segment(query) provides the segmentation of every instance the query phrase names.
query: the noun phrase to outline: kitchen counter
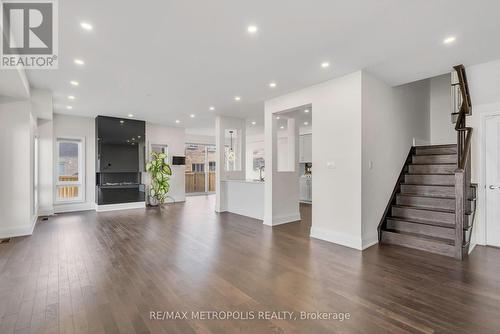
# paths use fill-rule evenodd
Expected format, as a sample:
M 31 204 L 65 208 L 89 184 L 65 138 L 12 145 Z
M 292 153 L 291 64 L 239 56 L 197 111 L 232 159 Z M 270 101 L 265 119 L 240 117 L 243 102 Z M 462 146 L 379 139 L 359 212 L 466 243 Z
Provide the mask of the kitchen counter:
M 264 220 L 264 202 L 265 182 L 257 180 L 247 180 L 241 179 L 239 180 L 222 180 L 222 186 L 225 187 L 226 198 L 224 200 L 225 211 L 261 220 Z

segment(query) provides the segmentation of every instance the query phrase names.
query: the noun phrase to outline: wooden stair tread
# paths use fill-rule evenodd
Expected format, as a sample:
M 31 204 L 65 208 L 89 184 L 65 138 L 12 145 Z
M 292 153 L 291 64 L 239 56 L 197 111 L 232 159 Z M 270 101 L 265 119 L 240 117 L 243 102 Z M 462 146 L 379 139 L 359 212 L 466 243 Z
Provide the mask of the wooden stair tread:
M 387 220 L 394 220 L 401 221 L 418 224 L 429 225 L 441 227 L 451 228 L 454 229 L 456 225 L 448 223 L 444 223 L 439 221 L 428 220 L 415 218 L 409 218 L 393 216 L 389 216 L 388 218 L 387 216 Z
M 420 234 L 416 233 L 406 232 L 394 230 L 384 230 L 384 232 L 394 233 L 397 234 L 401 235 L 415 238 L 420 239 L 427 241 L 430 241 L 447 245 L 454 246 L 454 241 L 450 239 L 441 238 L 437 237 Z
M 456 186 L 452 185 L 433 184 L 429 184 L 417 183 L 419 184 L 413 183 L 409 183 L 403 182 L 402 185 L 406 185 L 421 186 L 425 186 L 442 187 L 447 187 L 451 188 L 452 186 L 453 188 Z
M 419 145 L 414 147 L 417 148 L 425 148 L 423 149 L 430 148 L 456 148 L 457 146 L 457 144 L 442 144 L 438 145 Z
M 413 176 L 418 175 L 440 176 L 447 175 L 456 175 L 453 173 L 413 173 L 407 172 L 403 175 L 409 175 Z
M 404 193 L 398 193 L 397 195 L 399 196 L 414 197 L 430 198 L 439 199 L 446 199 L 455 200 L 455 197 L 437 196 L 420 194 Z
M 420 210 L 429 211 L 439 212 L 448 213 L 455 213 L 455 210 L 454 210 L 439 208 L 432 207 L 420 206 L 407 205 L 395 204 L 396 205 L 392 205 L 392 207 L 405 208 Z

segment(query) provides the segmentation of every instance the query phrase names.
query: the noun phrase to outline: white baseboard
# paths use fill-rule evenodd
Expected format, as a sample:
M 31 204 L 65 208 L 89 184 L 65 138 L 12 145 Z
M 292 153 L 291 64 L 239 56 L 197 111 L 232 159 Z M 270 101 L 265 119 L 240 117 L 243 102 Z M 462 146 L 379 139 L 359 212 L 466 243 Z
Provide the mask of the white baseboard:
M 38 212 L 38 216 L 50 216 L 55 214 L 54 208 L 52 207 L 39 207 Z
M 363 239 L 362 246 L 362 250 L 365 250 L 372 246 L 376 244 L 378 244 L 378 236 L 373 236 L 375 237 L 371 237 Z
M 31 225 L 27 225 L 18 227 L 4 228 L 0 229 L 0 239 L 7 238 L 25 236 L 32 235 L 35 226 L 38 218 L 38 216 L 34 215 L 30 224 Z
M 98 212 L 114 211 L 118 210 L 137 209 L 144 208 L 146 207 L 145 202 L 134 202 L 130 203 L 122 203 L 116 204 L 100 205 L 96 205 L 94 209 Z
M 361 238 L 354 237 L 354 236 L 342 233 L 335 232 L 319 228 L 312 226 L 311 228 L 310 237 L 330 242 L 351 248 L 359 250 L 363 250 L 363 243 Z
M 95 204 L 86 202 L 84 203 L 64 204 L 58 204 L 54 205 L 54 213 L 64 213 L 71 212 L 84 211 L 95 210 Z
M 300 214 L 299 212 L 289 215 L 276 216 L 271 219 L 269 218 L 264 218 L 264 220 L 263 224 L 269 226 L 275 226 L 289 223 L 296 222 L 301 220 Z

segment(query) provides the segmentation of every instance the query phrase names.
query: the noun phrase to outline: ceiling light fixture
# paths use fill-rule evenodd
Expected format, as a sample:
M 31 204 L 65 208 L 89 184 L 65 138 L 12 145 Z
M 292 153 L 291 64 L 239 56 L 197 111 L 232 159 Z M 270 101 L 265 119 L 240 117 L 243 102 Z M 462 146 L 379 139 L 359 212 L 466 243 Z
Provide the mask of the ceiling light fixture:
M 129 113 L 128 116 L 130 118 L 134 117 L 135 116 L 131 113 Z
M 280 118 L 280 116 L 277 116 L 276 119 L 279 120 Z
M 83 66 L 85 63 L 83 60 L 79 59 L 74 59 L 74 62 L 76 65 Z
M 284 126 L 281 126 L 280 129 L 284 129 Z
M 254 25 L 249 25 L 247 28 L 247 32 L 251 34 L 254 34 L 258 32 L 258 27 Z
M 254 121 L 251 122 L 252 125 L 256 125 L 256 122 Z
M 70 84 L 73 86 L 79 86 L 79 82 L 77 81 L 70 81 Z
M 70 110 L 74 108 L 72 106 L 68 106 L 67 105 L 66 109 Z
M 69 95 L 68 98 L 70 100 L 75 100 L 75 96 L 71 95 Z
M 450 44 L 454 42 L 455 42 L 456 38 L 457 37 L 452 36 L 445 38 L 443 41 L 444 44 Z
M 195 118 L 195 114 L 190 114 L 190 118 Z
M 269 85 L 269 87 L 274 88 L 278 85 L 274 82 L 271 82 Z
M 209 109 L 210 111 L 214 111 L 215 109 L 215 107 L 214 106 L 210 106 Z
M 330 63 L 328 62 L 323 62 L 321 65 L 322 68 L 328 68 L 330 65 Z
M 304 111 L 305 113 L 309 113 L 311 111 L 309 109 L 305 109 Z
M 125 121 L 123 120 L 118 121 L 121 123 L 119 124 L 124 124 Z
M 88 31 L 92 31 L 93 30 L 93 26 L 90 24 L 86 22 L 81 22 L 80 24 L 81 28 Z
M 307 126 L 309 123 L 307 121 L 303 123 L 303 124 Z
M 175 123 L 179 124 L 180 122 L 180 120 L 175 120 Z
M 235 96 L 234 99 L 236 101 L 240 101 L 241 99 L 241 97 L 239 96 Z

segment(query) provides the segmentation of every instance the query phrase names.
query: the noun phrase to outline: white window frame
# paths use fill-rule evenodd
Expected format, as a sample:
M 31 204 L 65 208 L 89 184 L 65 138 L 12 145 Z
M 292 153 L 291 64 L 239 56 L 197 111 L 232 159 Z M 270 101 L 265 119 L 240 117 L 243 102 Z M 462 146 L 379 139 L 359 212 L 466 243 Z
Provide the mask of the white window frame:
M 55 154 L 54 172 L 55 178 L 54 197 L 54 201 L 56 204 L 79 203 L 85 202 L 85 165 L 86 167 L 85 158 L 85 137 L 76 137 L 62 136 L 56 138 L 55 143 L 56 149 L 55 147 L 56 156 Z M 59 181 L 58 169 L 59 159 L 59 142 L 69 142 L 73 143 L 77 142 L 79 147 L 78 158 L 79 181 Z M 63 186 L 71 186 L 71 185 L 79 187 L 78 197 L 73 199 L 58 199 L 58 187 Z

